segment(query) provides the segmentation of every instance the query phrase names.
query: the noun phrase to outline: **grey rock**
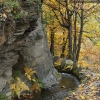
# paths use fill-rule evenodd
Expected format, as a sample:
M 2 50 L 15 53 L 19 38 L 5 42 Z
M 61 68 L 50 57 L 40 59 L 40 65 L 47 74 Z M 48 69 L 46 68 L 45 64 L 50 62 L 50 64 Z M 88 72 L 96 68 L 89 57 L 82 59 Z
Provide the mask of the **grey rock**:
M 66 64 L 69 65 L 73 65 L 73 61 L 69 59 L 67 61 L 66 59 Z
M 62 62 L 61 63 L 61 68 L 65 68 L 64 67 L 66 64 L 66 58 L 63 58 Z
M 15 20 L 10 16 L 12 16 L 11 13 L 6 13 L 7 17 L 7 19 L 3 18 L 0 21 L 0 93 L 4 93 L 8 96 L 10 97 L 11 93 L 10 87 L 9 84 L 12 77 L 12 73 L 17 70 L 19 69 L 22 73 L 24 69 L 24 66 L 26 66 L 33 69 L 34 70 L 36 70 L 37 77 L 41 79 L 44 84 L 46 88 L 52 86 L 53 84 L 57 84 L 60 77 L 59 73 L 54 69 L 52 58 L 48 47 L 46 34 L 41 19 L 41 12 L 38 12 L 40 7 L 39 6 L 36 2 L 36 0 L 33 0 L 29 6 L 28 1 L 29 0 L 24 0 L 26 1 L 20 1 L 21 7 L 24 13 L 22 17 L 22 18 Z M 28 80 L 26 80 L 24 75 L 25 74 L 21 73 L 21 80 L 27 83 Z M 4 13 L 5 10 L 4 9 L 0 14 Z M 21 53 L 22 57 L 22 59 L 20 55 Z M 31 86 L 29 82 L 28 84 L 30 86 Z M 2 6 L 0 9 L 3 9 Z M 26 14 L 27 13 L 29 14 Z M 20 54 L 19 53 L 20 52 Z
M 70 59 L 63 58 L 62 62 L 61 63 L 61 67 L 63 70 L 64 66 L 69 67 L 67 66 L 72 66 L 73 65 L 73 61 Z
M 55 62 L 61 57 L 58 56 L 54 56 L 53 58 L 53 62 Z
M 35 71 L 36 69 L 37 75 L 40 78 L 44 84 L 46 88 L 52 86 L 54 84 L 58 83 L 58 82 L 57 78 L 53 75 L 53 73 L 57 73 L 58 72 L 54 69 L 53 64 L 52 57 L 50 53 L 49 49 L 46 42 L 47 41 L 46 38 L 46 34 L 43 29 L 41 22 L 40 24 L 41 20 L 41 17 L 40 17 L 37 22 L 38 25 L 36 29 L 32 32 L 31 33 L 31 37 L 30 36 L 27 38 L 30 42 L 29 44 L 28 42 L 27 48 L 23 49 L 21 53 L 22 53 L 24 57 L 24 61 L 25 65 L 30 67 L 34 69 Z M 34 37 L 34 34 L 37 33 L 39 32 L 37 31 L 41 32 L 41 33 L 43 37 L 35 40 L 35 43 L 33 43 L 31 39 L 29 39 L 33 37 L 32 36 Z M 41 28 L 41 31 L 40 30 Z

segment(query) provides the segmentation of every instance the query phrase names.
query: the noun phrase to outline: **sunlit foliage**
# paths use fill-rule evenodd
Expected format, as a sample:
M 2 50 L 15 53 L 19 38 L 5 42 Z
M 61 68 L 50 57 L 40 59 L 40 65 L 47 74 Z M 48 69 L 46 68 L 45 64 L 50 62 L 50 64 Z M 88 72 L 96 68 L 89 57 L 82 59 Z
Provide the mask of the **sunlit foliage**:
M 84 25 L 83 29 L 82 44 L 81 48 L 79 62 L 78 60 L 79 66 L 89 67 L 90 65 L 90 64 L 85 57 L 85 56 L 89 56 L 86 58 L 92 58 L 92 60 L 94 59 L 97 61 L 96 59 L 100 59 L 98 58 L 93 57 L 93 55 L 97 55 L 99 54 L 100 44 L 100 30 L 99 25 L 100 20 L 99 16 L 100 14 L 99 12 L 100 8 L 100 4 L 96 3 L 84 3 L 83 8 L 83 27 Z M 66 18 L 66 21 L 68 16 L 66 16 L 67 11 L 66 10 L 65 5 L 65 1 L 57 0 L 50 0 L 46 1 L 44 0 L 43 11 L 44 9 L 43 18 L 49 23 L 47 24 L 46 25 L 46 29 L 48 34 L 49 46 L 51 45 L 51 41 L 50 39 L 51 33 L 55 35 L 54 38 L 54 56 L 61 56 L 62 52 L 62 47 L 64 43 L 66 44 L 65 51 L 63 53 L 67 59 L 69 46 L 68 36 L 68 32 L 66 28 L 62 27 L 60 23 L 66 22 L 64 18 Z M 77 41 L 79 38 L 80 30 L 80 26 L 81 22 L 80 21 L 81 5 L 79 2 L 78 6 L 76 3 L 77 11 L 76 9 L 77 15 L 76 32 L 77 32 L 76 37 L 77 35 Z M 74 28 L 75 18 L 73 13 L 72 22 L 72 38 L 74 38 L 75 30 Z M 71 3 L 67 2 L 69 3 L 68 8 L 70 9 L 70 13 L 72 10 L 74 14 L 75 9 L 74 7 L 74 3 Z M 85 48 L 85 45 L 88 45 L 88 41 L 86 44 L 86 41 L 89 37 L 90 41 L 95 45 L 89 46 Z M 73 47 L 74 45 L 74 40 L 72 40 Z M 78 45 L 78 42 L 76 42 L 76 45 Z M 62 18 L 61 16 L 63 16 L 63 20 Z M 62 34 L 65 33 L 65 35 Z M 46 16 L 47 15 L 49 16 Z
M 18 76 L 16 79 L 16 83 L 14 78 L 13 80 L 12 78 L 10 87 L 12 91 L 12 97 L 17 96 L 19 97 L 21 93 L 22 92 L 27 90 L 28 91 L 29 91 L 29 87 L 23 82 L 21 80 Z
M 40 89 L 44 87 L 43 86 L 40 80 L 35 77 L 34 78 L 34 74 L 36 74 L 36 71 L 32 70 L 31 68 L 25 67 L 24 70 L 25 70 L 25 74 L 26 78 L 31 82 L 29 83 L 33 86 L 32 87 L 28 87 L 28 85 L 21 80 L 19 76 L 18 78 L 17 76 L 13 78 L 12 78 L 10 87 L 12 92 L 12 97 L 18 96 L 19 98 L 21 94 L 21 93 L 27 91 L 29 92 L 30 91 L 40 92 L 42 90 Z M 27 93 L 26 94 L 27 96 Z

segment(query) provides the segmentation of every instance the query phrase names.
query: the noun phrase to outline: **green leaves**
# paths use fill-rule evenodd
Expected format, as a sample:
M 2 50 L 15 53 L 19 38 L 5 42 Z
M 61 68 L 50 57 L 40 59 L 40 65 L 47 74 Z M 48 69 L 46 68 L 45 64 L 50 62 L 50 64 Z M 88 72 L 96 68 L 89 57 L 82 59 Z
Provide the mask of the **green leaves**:
M 2 93 L 0 93 L 0 100 L 7 100 L 7 98 L 6 94 Z
M 18 19 L 22 17 L 23 13 L 23 11 L 21 9 L 20 4 L 18 0 L 7 0 L 7 2 L 4 2 L 6 9 L 10 11 L 12 14 L 14 19 Z

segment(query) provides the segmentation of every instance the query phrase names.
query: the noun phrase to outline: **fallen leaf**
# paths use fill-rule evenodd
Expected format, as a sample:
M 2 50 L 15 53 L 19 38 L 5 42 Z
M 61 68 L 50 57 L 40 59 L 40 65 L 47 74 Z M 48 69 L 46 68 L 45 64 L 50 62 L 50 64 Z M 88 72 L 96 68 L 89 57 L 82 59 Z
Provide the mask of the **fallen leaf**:
M 85 97 L 81 95 L 80 98 L 83 100 L 85 100 Z
M 5 18 L 7 18 L 7 15 L 4 13 L 1 15 Z

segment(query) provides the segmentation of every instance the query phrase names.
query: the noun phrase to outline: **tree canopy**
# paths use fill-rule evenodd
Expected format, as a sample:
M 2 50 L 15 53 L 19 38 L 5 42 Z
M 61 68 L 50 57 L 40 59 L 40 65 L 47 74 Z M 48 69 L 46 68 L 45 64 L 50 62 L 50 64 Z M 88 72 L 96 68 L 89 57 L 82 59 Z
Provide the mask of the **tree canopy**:
M 89 38 L 95 46 L 99 49 L 99 44 L 100 46 L 99 39 L 100 34 L 99 31 L 99 11 L 100 7 L 99 3 L 87 3 L 83 1 L 84 2 L 76 2 L 76 0 L 73 0 L 73 2 L 71 2 L 68 0 L 47 0 L 49 1 L 44 0 L 43 9 L 43 16 L 46 27 L 46 30 L 48 34 L 48 37 L 51 54 L 54 56 L 57 55 L 61 57 L 65 57 L 74 61 L 74 65 L 76 65 L 78 63 L 79 59 L 79 54 L 81 59 L 83 49 L 81 48 L 81 44 L 83 44 L 85 43 L 85 39 Z M 86 52 L 88 53 L 89 52 L 85 50 L 85 52 Z M 81 50 L 81 55 L 80 53 Z

